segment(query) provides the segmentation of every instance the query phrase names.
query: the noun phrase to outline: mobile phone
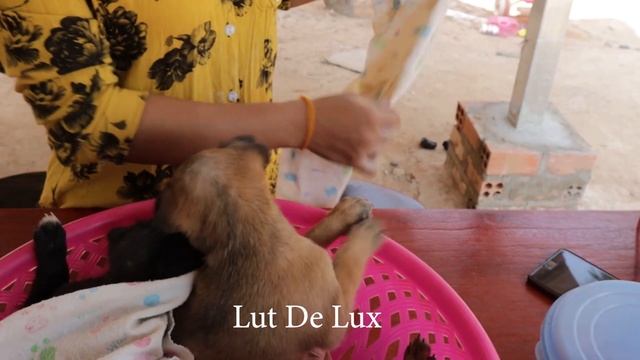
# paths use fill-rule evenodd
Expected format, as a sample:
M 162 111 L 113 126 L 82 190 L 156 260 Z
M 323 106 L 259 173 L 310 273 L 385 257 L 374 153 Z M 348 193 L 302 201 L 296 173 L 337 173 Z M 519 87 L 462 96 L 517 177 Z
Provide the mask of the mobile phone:
M 567 292 L 579 286 L 602 280 L 616 280 L 614 276 L 567 249 L 561 249 L 557 251 L 528 275 L 528 281 L 532 284 L 552 297 L 556 298 Z

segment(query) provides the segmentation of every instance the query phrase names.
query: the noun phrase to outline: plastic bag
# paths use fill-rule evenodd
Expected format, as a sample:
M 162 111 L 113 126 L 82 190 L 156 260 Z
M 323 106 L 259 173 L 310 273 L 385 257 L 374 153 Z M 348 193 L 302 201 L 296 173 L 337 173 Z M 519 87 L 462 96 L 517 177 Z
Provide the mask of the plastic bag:
M 418 74 L 426 54 L 434 32 L 445 13 L 448 0 L 373 0 L 374 18 L 372 22 L 374 30 L 374 36 L 369 45 L 365 70 L 363 74 L 348 86 L 346 90 L 376 99 L 390 101 L 392 105 L 406 92 Z M 307 150 L 291 149 L 283 149 L 280 156 L 278 182 L 276 186 L 276 197 L 300 202 L 316 206 L 330 208 L 338 203 L 352 175 L 352 168 L 329 161 Z

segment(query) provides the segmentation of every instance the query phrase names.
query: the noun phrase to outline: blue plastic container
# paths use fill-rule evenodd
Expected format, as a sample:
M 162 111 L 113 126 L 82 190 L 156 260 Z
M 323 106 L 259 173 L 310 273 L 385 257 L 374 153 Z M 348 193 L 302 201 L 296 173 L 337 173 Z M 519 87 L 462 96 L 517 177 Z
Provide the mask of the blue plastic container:
M 596 282 L 573 289 L 562 296 L 552 305 L 544 320 L 541 330 L 541 338 L 535 350 L 537 360 L 628 360 L 640 360 L 640 283 L 620 280 L 609 280 Z

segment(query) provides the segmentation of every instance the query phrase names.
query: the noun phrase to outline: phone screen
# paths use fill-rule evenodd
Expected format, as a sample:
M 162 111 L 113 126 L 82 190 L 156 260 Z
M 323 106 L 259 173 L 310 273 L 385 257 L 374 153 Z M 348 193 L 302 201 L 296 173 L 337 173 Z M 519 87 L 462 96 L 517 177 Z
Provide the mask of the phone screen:
M 574 288 L 597 281 L 617 279 L 615 277 L 585 260 L 577 255 L 567 250 L 563 249 L 558 251 L 529 275 L 528 279 L 552 295 L 557 297 Z

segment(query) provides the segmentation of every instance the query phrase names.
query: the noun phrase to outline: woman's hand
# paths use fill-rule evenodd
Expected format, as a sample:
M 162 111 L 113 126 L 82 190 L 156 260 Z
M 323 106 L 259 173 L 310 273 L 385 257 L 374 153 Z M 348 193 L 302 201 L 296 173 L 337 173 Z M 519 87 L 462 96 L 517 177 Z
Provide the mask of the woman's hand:
M 191 155 L 201 150 L 214 147 L 242 135 L 252 135 L 259 142 L 271 148 L 284 147 L 294 148 L 302 145 L 306 131 L 306 115 L 305 104 L 299 100 L 280 103 L 244 104 L 208 104 L 153 95 L 147 99 L 143 116 L 132 144 L 127 161 L 131 162 L 157 164 L 179 164 Z M 351 166 L 370 174 L 376 172 L 376 159 L 382 146 L 399 125 L 399 118 L 388 106 L 358 95 L 339 95 L 314 100 L 317 116 L 316 128 L 309 147 L 314 152 L 330 160 Z
M 358 95 L 346 94 L 322 98 L 314 100 L 317 114 L 317 120 L 316 129 L 309 148 L 314 152 L 330 160 L 352 166 L 371 175 L 376 171 L 377 158 L 382 147 L 390 138 L 400 124 L 399 116 L 387 105 Z

